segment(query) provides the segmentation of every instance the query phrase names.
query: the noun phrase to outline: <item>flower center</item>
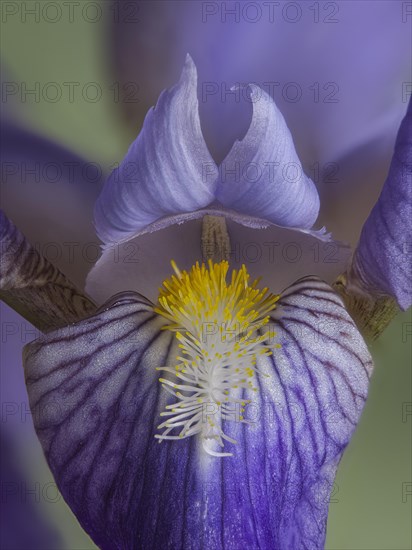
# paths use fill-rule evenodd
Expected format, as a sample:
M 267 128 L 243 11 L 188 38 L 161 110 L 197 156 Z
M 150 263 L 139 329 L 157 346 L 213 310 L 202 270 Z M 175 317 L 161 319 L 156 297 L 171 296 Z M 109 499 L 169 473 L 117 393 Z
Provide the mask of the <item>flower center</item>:
M 157 369 L 170 373 L 171 377 L 159 379 L 165 389 L 176 398 L 175 402 L 166 406 L 166 410 L 160 415 L 168 418 L 157 428 L 165 430 L 155 436 L 159 440 L 184 438 L 197 434 L 201 436 L 204 449 L 213 456 L 231 456 L 231 453 L 224 453 L 213 450 L 215 446 L 224 447 L 224 440 L 237 442 L 223 432 L 222 423 L 229 421 L 247 422 L 242 415 L 245 407 L 250 400 L 242 398 L 245 390 L 256 393 L 255 378 L 257 371 L 257 357 L 272 355 L 265 343 L 275 333 L 268 331 L 259 336 L 258 331 L 269 322 L 269 312 L 273 310 L 279 297 L 268 292 L 268 288 L 258 289 L 259 279 L 249 282 L 250 277 L 244 264 L 239 270 L 233 270 L 229 283 L 227 277 L 229 266 L 227 260 L 216 264 L 209 260 L 208 265 L 196 263 L 189 272 L 179 270 L 174 261 L 172 266 L 176 274 L 163 283 L 155 311 L 172 322 L 164 328 L 175 332 L 181 352 L 174 367 L 164 367 Z

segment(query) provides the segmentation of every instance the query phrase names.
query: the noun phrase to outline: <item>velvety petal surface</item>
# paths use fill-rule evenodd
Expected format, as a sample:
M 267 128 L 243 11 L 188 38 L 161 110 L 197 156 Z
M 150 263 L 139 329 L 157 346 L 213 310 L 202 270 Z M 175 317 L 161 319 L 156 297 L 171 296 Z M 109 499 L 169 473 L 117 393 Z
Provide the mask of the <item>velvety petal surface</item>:
M 378 200 L 364 226 L 360 238 L 359 244 L 354 255 L 352 276 L 361 278 L 362 286 L 373 294 L 387 294 L 395 297 L 402 309 L 407 309 L 412 303 L 412 261 L 411 252 L 412 230 L 411 226 L 412 214 L 412 101 L 410 100 L 406 115 L 401 124 L 395 145 L 395 149 L 388 175 Z
M 248 132 L 242 141 L 236 141 L 230 152 L 219 167 L 219 180 L 217 190 L 217 199 L 226 207 L 261 218 L 282 226 L 310 228 L 316 220 L 319 210 L 319 198 L 315 185 L 305 174 L 296 152 L 291 134 L 281 113 L 269 95 L 257 86 L 252 84 L 250 96 L 253 106 L 252 120 Z
M 237 439 L 238 444 L 226 444 L 233 457 L 217 458 L 205 454 L 196 438 L 157 442 L 154 437 L 161 413 L 171 398 L 159 384 L 156 366 L 174 365 L 178 350 L 173 333 L 161 329 L 165 322 L 153 313 L 150 303 L 135 293 L 116 297 L 94 317 L 46 336 L 25 349 L 26 382 L 32 411 L 40 410 L 42 414 L 33 415 L 37 432 L 60 490 L 84 528 L 102 549 L 180 548 L 229 549 L 250 548 L 299 550 L 303 548 L 317 550 L 324 544 L 328 502 L 337 464 L 357 424 L 366 396 L 372 365 L 366 346 L 338 297 L 329 286 L 312 277 L 298 281 L 285 291 L 272 318 L 281 348 L 274 348 L 272 357 L 259 360 L 264 374 L 258 376 L 259 392 L 243 396 L 252 400 L 244 415 L 250 424 L 226 421 L 226 433 Z
M 197 73 L 193 62 L 188 55 L 179 81 L 174 87 L 162 93 L 154 109 L 152 108 L 147 115 L 141 132 L 133 143 L 119 167 L 112 172 L 95 206 L 95 221 L 99 237 L 106 243 L 112 243 L 127 238 L 158 219 L 168 215 L 197 210 L 213 202 L 217 173 L 217 168 L 205 144 L 200 127 L 197 92 Z

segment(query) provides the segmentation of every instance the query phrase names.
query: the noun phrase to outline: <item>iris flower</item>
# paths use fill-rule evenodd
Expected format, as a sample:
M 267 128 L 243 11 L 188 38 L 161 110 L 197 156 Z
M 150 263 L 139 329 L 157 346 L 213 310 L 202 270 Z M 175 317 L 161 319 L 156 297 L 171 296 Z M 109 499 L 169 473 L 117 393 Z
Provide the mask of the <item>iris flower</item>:
M 61 493 L 88 534 L 100 548 L 241 548 L 318 549 L 324 546 L 329 498 L 339 460 L 355 429 L 365 404 L 373 363 L 363 336 L 377 336 L 398 306 L 405 310 L 411 303 L 411 272 L 401 252 L 410 217 L 411 106 L 399 132 L 394 159 L 380 198 L 366 223 L 352 263 L 320 264 L 323 280 L 308 271 L 295 281 L 291 269 L 282 274 L 275 263 L 262 268 L 234 258 L 233 245 L 248 236 L 273 248 L 283 242 L 299 243 L 303 250 L 320 244 L 336 246 L 324 229 L 313 230 L 320 203 L 314 184 L 303 172 L 287 125 L 272 99 L 255 85 L 248 87 L 254 110 L 247 136 L 235 143 L 225 160 L 217 167 L 205 144 L 199 123 L 196 68 L 188 56 L 179 82 L 161 95 L 118 169 L 111 174 L 95 206 L 95 223 L 105 251 L 89 275 L 86 287 L 98 308 L 34 251 L 16 227 L 3 215 L 2 234 L 5 251 L 2 267 L 2 296 L 17 308 L 42 320 L 45 335 L 26 347 L 24 357 L 26 382 L 32 411 L 43 411 L 33 416 L 36 430 Z M 166 257 L 169 238 L 179 239 L 181 257 Z M 284 166 L 296 167 L 299 177 L 285 183 Z M 138 263 L 118 262 L 119 244 L 125 261 L 137 250 Z M 251 166 L 263 168 L 257 181 L 248 171 Z M 333 286 L 329 286 L 345 264 L 350 265 Z M 249 273 L 261 269 L 260 280 Z M 162 253 L 153 243 L 163 241 Z

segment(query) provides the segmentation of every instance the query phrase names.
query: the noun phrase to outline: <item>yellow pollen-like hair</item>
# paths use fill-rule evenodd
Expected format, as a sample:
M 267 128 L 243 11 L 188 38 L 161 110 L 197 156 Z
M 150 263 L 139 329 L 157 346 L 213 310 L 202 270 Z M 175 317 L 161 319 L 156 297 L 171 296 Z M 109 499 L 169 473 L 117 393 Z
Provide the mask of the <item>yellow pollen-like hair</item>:
M 268 324 L 271 312 L 275 307 L 279 296 L 271 294 L 267 288 L 257 289 L 259 279 L 249 282 L 250 277 L 244 264 L 239 270 L 233 270 L 228 283 L 227 278 L 229 266 L 227 260 L 214 264 L 210 259 L 207 265 L 196 263 L 189 272 L 179 270 L 173 260 L 171 264 L 176 274 L 163 283 L 155 311 L 170 321 L 164 328 L 173 331 L 178 342 L 181 355 L 177 357 L 177 364 L 160 368 L 173 376 L 159 379 L 163 387 L 177 398 L 176 402 L 166 406 L 166 411 L 161 414 L 169 418 L 158 427 L 165 432 L 155 435 L 159 440 L 178 439 L 198 434 L 202 437 L 203 446 L 208 453 L 215 456 L 227 456 L 231 454 L 217 452 L 211 449 L 210 443 L 214 441 L 223 448 L 223 440 L 235 441 L 224 433 L 221 426 L 223 420 L 234 420 L 247 423 L 242 414 L 245 406 L 250 400 L 244 399 L 242 391 L 258 391 L 252 380 L 257 371 L 257 357 L 268 356 L 272 353 L 265 343 L 275 332 L 257 333 L 261 328 Z M 179 434 L 168 434 L 177 429 Z

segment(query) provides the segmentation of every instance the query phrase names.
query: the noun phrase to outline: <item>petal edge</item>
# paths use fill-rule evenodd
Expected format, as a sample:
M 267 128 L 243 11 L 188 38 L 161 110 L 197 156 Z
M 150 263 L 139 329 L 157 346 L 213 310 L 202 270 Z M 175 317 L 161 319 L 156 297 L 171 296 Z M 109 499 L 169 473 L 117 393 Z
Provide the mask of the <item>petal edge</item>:
M 197 91 L 197 72 L 193 61 L 188 54 L 179 82 L 169 90 L 163 91 L 159 98 L 156 107 L 151 109 L 146 116 L 142 129 L 118 168 L 110 175 L 95 206 L 95 222 L 98 234 L 102 241 L 107 244 L 123 240 L 164 216 L 193 211 L 206 206 L 213 201 L 217 175 L 217 168 L 204 142 L 199 119 Z

